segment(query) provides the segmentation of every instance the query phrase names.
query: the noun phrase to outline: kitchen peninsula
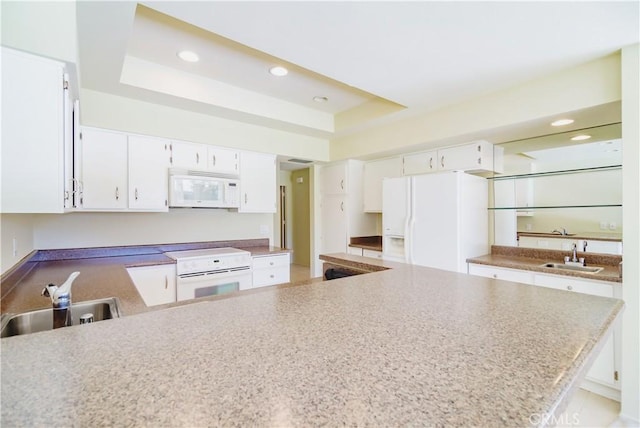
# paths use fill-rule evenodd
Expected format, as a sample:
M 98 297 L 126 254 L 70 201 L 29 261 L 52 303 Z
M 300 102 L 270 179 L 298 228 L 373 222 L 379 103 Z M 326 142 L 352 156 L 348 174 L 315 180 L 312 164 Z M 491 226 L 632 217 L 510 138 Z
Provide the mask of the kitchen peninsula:
M 336 253 L 323 258 L 384 265 L 387 270 L 330 281 L 290 287 L 275 287 L 220 300 L 205 301 L 71 328 L 2 339 L 2 425 L 159 426 L 301 426 L 334 425 L 546 426 L 562 411 L 606 339 L 623 306 L 623 301 L 561 291 Z

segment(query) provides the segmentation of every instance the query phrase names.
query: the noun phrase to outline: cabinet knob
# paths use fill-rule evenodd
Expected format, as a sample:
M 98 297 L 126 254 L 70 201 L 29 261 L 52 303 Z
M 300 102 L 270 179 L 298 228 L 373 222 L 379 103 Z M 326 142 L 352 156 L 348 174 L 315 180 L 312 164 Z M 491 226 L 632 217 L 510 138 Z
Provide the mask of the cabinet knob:
M 441 158 L 441 167 L 445 168 L 443 167 L 445 166 L 444 163 L 444 159 L 445 159 L 443 155 Z
M 270 262 L 270 265 L 274 265 L 274 262 Z
M 120 187 L 116 186 L 115 193 L 115 198 L 117 202 L 119 199 L 119 188 Z
M 568 287 L 567 285 L 567 290 L 572 291 L 573 289 L 573 288 L 570 284 Z
M 276 277 L 272 274 L 271 273 L 270 278 L 274 279 L 272 278 L 274 278 Z
M 492 275 L 494 279 L 497 279 L 498 277 L 498 275 L 494 273 L 493 275 Z
M 433 169 L 433 157 L 430 157 L 429 162 L 429 169 Z

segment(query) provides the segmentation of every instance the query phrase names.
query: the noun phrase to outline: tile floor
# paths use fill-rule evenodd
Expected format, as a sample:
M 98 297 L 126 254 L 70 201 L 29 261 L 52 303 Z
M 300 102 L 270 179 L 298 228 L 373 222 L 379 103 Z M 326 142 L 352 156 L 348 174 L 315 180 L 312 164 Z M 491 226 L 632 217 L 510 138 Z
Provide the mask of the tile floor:
M 556 422 L 556 427 L 608 427 L 610 426 L 623 427 L 629 426 L 618 420 L 620 408 L 620 403 L 616 401 L 609 399 L 583 389 L 579 389 L 575 394 L 574 397 L 567 407 L 567 410 L 560 416 Z
M 575 427 L 579 428 L 610 427 L 623 427 L 630 427 L 617 419 L 620 409 L 620 404 L 617 402 L 585 390 L 579 389 L 563 414 L 555 421 L 557 427 Z M 290 272 L 291 274 L 291 284 L 310 280 L 310 267 L 292 264 Z M 313 281 L 321 281 L 323 278 L 314 278 Z

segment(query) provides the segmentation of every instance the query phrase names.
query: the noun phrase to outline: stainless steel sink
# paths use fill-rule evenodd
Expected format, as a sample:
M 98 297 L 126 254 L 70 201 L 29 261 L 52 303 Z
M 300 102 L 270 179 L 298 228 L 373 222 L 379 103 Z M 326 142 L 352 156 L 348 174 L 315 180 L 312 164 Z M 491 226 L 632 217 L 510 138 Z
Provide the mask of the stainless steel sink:
M 18 314 L 4 314 L 0 320 L 0 324 L 1 328 L 0 337 L 7 337 L 45 331 L 53 329 L 53 308 L 33 311 Z M 92 313 L 94 322 L 117 318 L 121 316 L 120 304 L 118 298 L 113 297 L 103 299 L 73 303 L 71 308 L 72 322 L 74 326 L 80 324 L 79 319 L 83 314 Z
M 598 273 L 604 269 L 603 267 L 587 266 L 583 266 L 569 265 L 561 263 L 553 263 L 552 262 L 539 265 L 542 267 L 550 268 L 568 271 L 573 271 L 593 274 Z

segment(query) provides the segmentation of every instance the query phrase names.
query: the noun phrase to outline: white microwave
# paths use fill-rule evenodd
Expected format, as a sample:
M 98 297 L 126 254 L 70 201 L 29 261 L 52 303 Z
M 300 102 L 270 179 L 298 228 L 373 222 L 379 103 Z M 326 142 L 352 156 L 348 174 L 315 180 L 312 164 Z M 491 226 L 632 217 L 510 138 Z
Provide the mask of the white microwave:
M 213 208 L 239 208 L 239 180 L 232 178 L 223 177 L 204 171 L 178 170 L 171 169 L 169 176 L 169 207 L 190 207 Z

